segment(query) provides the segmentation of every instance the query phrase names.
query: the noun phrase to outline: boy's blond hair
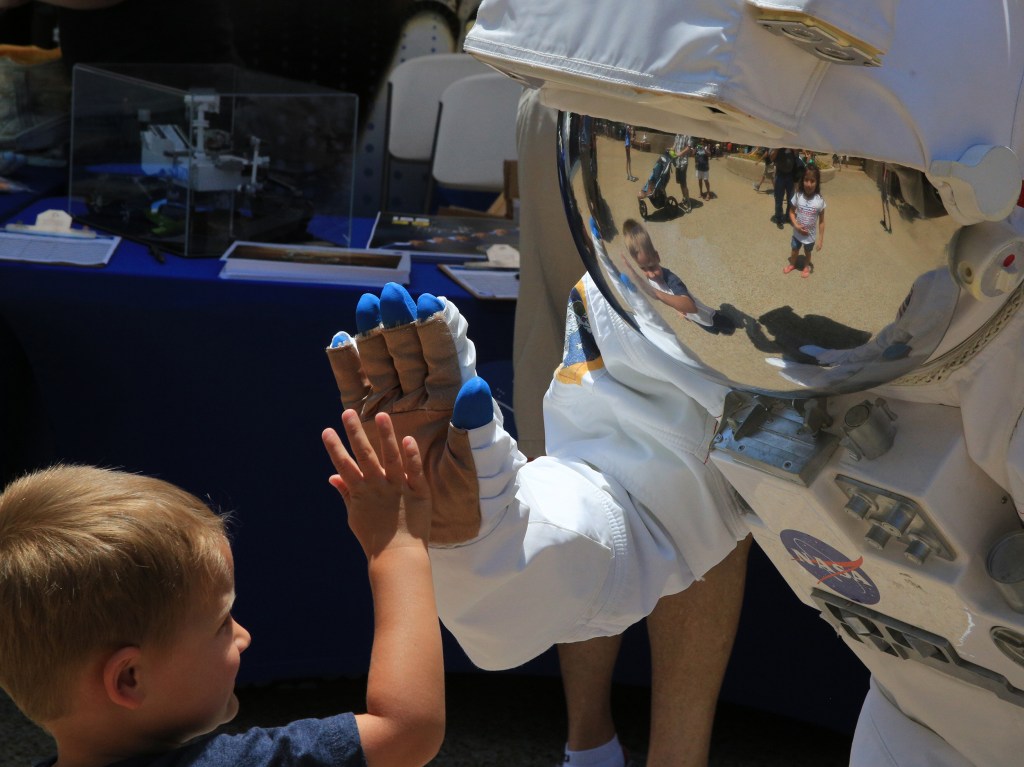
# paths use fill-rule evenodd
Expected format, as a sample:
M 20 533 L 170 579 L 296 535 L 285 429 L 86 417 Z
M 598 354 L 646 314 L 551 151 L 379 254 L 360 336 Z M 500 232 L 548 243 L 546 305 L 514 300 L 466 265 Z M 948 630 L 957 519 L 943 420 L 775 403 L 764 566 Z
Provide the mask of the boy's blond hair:
M 159 644 L 170 639 L 187 610 L 232 582 L 231 566 L 223 551 L 226 545 L 224 522 L 198 498 L 162 480 L 115 471 L 83 466 L 57 466 L 28 475 L 11 483 L 0 496 L 0 684 L 24 713 L 37 722 L 52 721 L 67 713 L 70 696 L 83 666 L 98 653 L 147 642 Z
M 658 257 L 657 251 L 646 228 L 634 219 L 627 219 L 623 224 L 622 230 L 627 250 L 632 257 L 636 260 L 641 252 L 645 252 L 653 257 Z

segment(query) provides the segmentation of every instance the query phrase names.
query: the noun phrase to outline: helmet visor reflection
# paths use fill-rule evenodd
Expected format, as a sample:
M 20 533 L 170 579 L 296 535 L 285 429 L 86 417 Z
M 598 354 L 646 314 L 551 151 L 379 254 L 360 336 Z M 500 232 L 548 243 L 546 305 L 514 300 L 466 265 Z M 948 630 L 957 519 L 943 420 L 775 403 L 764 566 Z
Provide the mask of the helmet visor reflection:
M 949 251 L 959 227 L 946 213 L 937 194 L 920 171 L 866 159 L 790 148 L 736 146 L 724 141 L 675 135 L 572 114 L 562 114 L 560 132 L 562 188 L 575 238 L 591 275 L 614 307 L 654 344 L 702 374 L 731 387 L 780 396 L 803 397 L 862 390 L 895 379 L 921 365 L 938 346 L 950 322 L 959 291 L 948 269 Z

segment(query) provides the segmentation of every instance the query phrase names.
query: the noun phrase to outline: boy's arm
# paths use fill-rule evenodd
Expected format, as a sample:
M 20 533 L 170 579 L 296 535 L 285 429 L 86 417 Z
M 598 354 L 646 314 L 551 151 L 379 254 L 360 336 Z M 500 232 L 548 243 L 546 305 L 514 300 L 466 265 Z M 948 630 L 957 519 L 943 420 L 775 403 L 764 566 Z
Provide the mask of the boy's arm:
M 408 767 L 425 764 L 436 756 L 444 737 L 445 720 L 443 660 L 440 633 L 427 548 L 430 525 L 430 496 L 415 440 L 407 436 L 400 451 L 389 416 L 379 413 L 375 421 L 380 442 L 379 460 L 354 411 L 345 411 L 343 421 L 356 462 L 349 455 L 333 429 L 324 431 L 323 441 L 338 473 L 329 480 L 344 497 L 349 513 L 349 524 L 366 553 L 374 607 L 374 636 L 367 690 L 367 712 L 356 716 L 363 751 L 369 767 Z
M 651 289 L 650 295 L 678 312 L 682 314 L 694 314 L 698 311 L 696 305 L 690 296 L 668 293 Z

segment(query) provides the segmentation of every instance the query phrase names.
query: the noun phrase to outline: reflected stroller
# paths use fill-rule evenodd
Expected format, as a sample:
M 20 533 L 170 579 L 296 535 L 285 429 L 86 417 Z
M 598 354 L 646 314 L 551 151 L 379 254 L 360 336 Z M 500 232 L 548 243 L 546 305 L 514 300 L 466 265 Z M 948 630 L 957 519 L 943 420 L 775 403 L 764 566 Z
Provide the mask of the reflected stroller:
M 648 179 L 643 188 L 638 201 L 640 214 L 643 219 L 647 219 L 649 214 L 648 203 L 656 210 L 667 207 L 678 208 L 679 204 L 676 198 L 666 194 L 666 189 L 672 170 L 675 166 L 675 160 L 666 149 L 659 157 L 654 166 Z

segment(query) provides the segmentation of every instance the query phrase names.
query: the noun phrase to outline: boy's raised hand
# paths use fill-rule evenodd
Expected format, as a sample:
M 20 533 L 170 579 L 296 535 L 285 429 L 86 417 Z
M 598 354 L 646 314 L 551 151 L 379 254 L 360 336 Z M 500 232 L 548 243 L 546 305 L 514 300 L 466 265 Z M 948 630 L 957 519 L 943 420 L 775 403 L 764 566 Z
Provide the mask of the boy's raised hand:
M 352 449 L 351 456 L 334 429 L 326 429 L 321 437 L 337 473 L 328 479 L 345 500 L 350 527 L 362 546 L 367 557 L 371 559 L 387 548 L 401 546 L 425 546 L 429 541 L 431 507 L 430 491 L 423 472 L 423 465 L 417 444 L 412 437 L 405 437 L 399 447 L 390 417 L 385 413 L 378 413 L 374 419 L 379 445 L 379 455 L 371 443 L 356 412 L 346 409 L 341 417 Z

